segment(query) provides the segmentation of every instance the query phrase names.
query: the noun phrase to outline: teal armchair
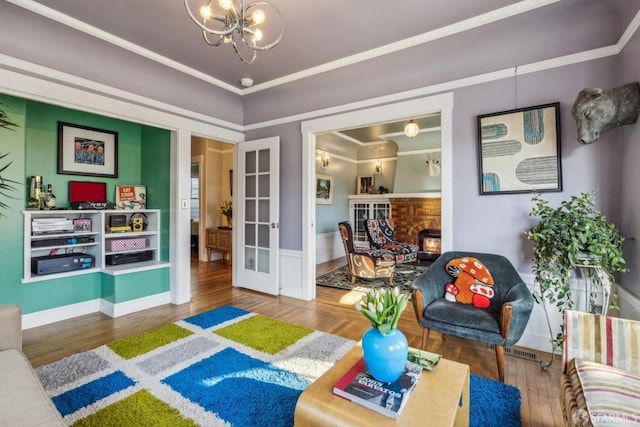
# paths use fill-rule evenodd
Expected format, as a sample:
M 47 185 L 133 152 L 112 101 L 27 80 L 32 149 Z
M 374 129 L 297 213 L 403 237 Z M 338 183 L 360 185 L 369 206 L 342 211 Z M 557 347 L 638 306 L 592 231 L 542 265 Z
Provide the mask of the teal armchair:
M 411 286 L 413 293 L 412 301 L 418 324 L 423 327 L 422 348 L 426 349 L 430 330 L 435 330 L 444 334 L 495 345 L 499 380 L 505 382 L 504 357 L 504 346 L 514 345 L 521 337 L 530 317 L 534 302 L 531 293 L 509 260 L 501 255 L 466 252 L 445 252 L 433 263 L 427 271 L 413 281 Z M 488 292 L 491 296 L 487 308 L 479 308 L 471 304 L 462 304 L 447 297 L 445 288 L 457 280 L 453 277 L 460 272 L 448 262 L 467 257 L 473 257 L 482 263 L 490 273 L 494 282 Z M 478 279 L 470 279 L 469 286 L 475 289 L 489 288 Z

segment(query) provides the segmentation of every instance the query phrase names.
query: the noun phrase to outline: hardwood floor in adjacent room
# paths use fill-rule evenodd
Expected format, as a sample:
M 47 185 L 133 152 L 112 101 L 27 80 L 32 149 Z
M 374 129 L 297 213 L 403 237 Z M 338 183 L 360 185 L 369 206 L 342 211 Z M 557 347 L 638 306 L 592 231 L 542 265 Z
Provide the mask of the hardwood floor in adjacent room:
M 144 331 L 196 314 L 225 305 L 233 305 L 247 310 L 319 330 L 358 340 L 369 326 L 365 319 L 353 307 L 353 303 L 359 296 L 344 290 L 322 287 L 318 287 L 316 301 L 304 301 L 286 297 L 277 297 L 231 287 L 231 265 L 222 261 L 204 262 L 192 260 L 191 279 L 192 299 L 190 303 L 178 306 L 168 305 L 140 312 L 114 319 L 100 313 L 96 313 L 24 331 L 22 348 L 34 367 L 50 363 L 75 353 L 88 350 L 118 339 Z M 543 371 L 537 363 L 514 356 L 505 356 L 507 382 L 519 388 L 522 396 L 522 426 L 563 426 L 560 404 L 560 381 L 561 359 L 557 357 L 549 371 Z M 444 341 L 439 333 L 432 332 L 427 350 L 443 354 L 444 357 L 470 365 L 473 374 L 494 379 L 498 377 L 494 350 L 482 344 L 450 337 Z M 405 334 L 411 346 L 420 347 L 422 330 L 416 323 L 412 308 L 408 306 L 401 318 L 399 327 Z M 336 263 L 327 263 L 317 266 L 318 275 L 336 268 L 344 261 L 339 259 Z M 534 352 L 543 360 L 548 360 L 550 354 Z M 496 425 L 502 425 L 499 419 Z

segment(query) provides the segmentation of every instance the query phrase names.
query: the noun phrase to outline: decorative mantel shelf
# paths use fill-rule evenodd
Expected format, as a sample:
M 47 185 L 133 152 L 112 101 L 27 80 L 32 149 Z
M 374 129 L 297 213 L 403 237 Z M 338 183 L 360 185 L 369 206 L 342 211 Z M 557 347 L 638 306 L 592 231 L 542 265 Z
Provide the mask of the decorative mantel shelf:
M 406 199 L 429 198 L 435 198 L 439 199 L 443 196 L 441 192 L 425 192 L 423 193 L 401 193 L 371 194 L 349 195 L 347 199 L 353 200 L 392 199 Z

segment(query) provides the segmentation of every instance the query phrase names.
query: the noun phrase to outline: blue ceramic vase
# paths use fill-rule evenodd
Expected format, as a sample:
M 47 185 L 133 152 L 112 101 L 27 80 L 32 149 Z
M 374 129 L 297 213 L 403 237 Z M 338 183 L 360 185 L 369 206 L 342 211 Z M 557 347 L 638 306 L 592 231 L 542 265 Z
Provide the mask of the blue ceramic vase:
M 388 334 L 384 335 L 379 332 L 377 328 L 372 327 L 364 333 L 362 340 L 362 348 L 364 361 L 370 374 L 379 381 L 384 382 L 392 382 L 398 379 L 404 371 L 407 362 L 408 350 L 408 342 L 404 334 L 397 329 L 391 330 Z

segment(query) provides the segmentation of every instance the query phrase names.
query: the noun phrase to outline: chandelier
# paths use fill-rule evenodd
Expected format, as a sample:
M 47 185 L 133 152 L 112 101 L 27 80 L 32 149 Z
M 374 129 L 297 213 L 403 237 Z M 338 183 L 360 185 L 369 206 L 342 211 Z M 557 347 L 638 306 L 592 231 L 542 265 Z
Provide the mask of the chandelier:
M 284 22 L 278 9 L 272 4 L 266 1 L 254 2 L 244 8 L 244 0 L 198 0 L 184 0 L 185 7 L 190 18 L 202 31 L 204 40 L 208 45 L 216 47 L 222 44 L 231 44 L 241 60 L 249 65 L 255 61 L 257 52 L 269 50 L 274 47 L 281 41 L 284 30 Z
M 413 120 L 409 120 L 405 126 L 404 128 L 404 132 L 407 137 L 412 138 L 418 135 L 419 131 L 419 126 Z

